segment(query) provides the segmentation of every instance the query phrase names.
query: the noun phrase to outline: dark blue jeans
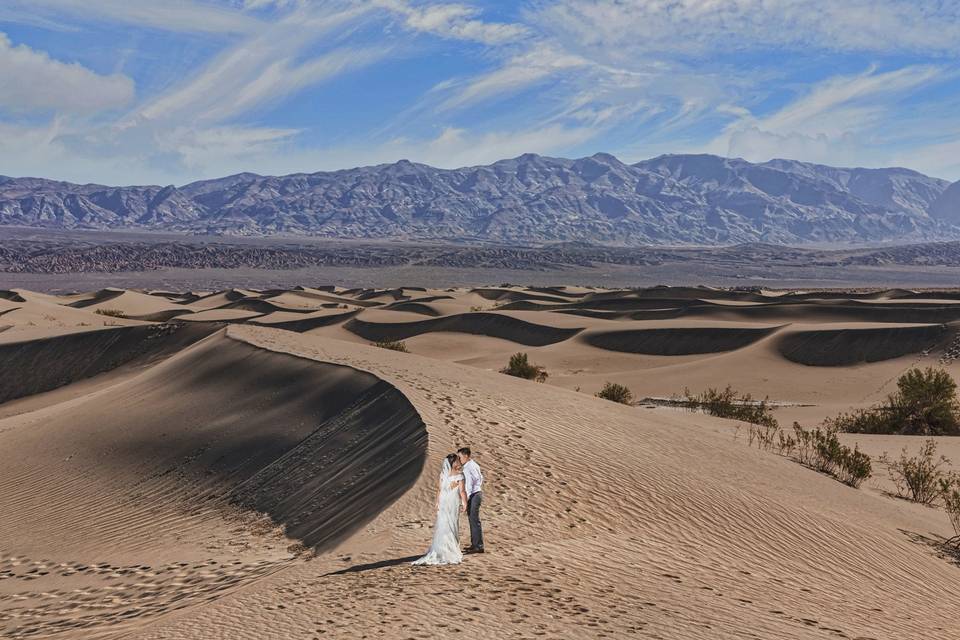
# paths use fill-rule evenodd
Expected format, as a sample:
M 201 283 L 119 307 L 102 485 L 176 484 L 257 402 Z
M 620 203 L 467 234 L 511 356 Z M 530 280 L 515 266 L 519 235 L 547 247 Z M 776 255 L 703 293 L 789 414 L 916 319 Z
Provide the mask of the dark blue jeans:
M 468 519 L 470 527 L 471 547 L 480 550 L 484 550 L 482 527 L 479 515 L 479 511 L 482 501 L 482 492 L 477 492 L 469 496 L 467 506 Z

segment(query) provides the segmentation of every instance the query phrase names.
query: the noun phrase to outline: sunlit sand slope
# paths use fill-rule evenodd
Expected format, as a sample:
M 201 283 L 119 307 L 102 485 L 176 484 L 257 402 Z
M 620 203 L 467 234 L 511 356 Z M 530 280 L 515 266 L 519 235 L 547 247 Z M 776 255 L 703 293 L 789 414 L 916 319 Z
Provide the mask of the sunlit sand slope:
M 477 451 L 487 479 L 484 509 L 489 554 L 469 557 L 459 568 L 413 568 L 406 563 L 429 544 L 434 479 L 430 473 L 366 530 L 343 545 L 340 552 L 279 573 L 253 588 L 220 599 L 203 610 L 170 617 L 136 638 L 443 637 L 456 631 L 466 637 L 646 638 L 955 638 L 958 631 L 957 567 L 936 554 L 925 541 L 947 534 L 949 527 L 942 513 L 846 486 L 779 457 L 751 449 L 713 419 L 665 410 L 643 411 L 530 382 L 419 357 L 287 332 L 232 326 L 231 333 L 265 347 L 365 369 L 394 384 L 416 407 L 430 431 L 430 464 L 438 466 L 441 454 L 467 442 Z
M 416 481 L 424 464 L 427 434 L 413 406 L 390 384 L 353 368 L 275 353 L 228 338 L 221 332 L 142 372 L 89 395 L 0 421 L 0 637 L 42 637 L 60 632 L 84 638 L 113 633 L 125 638 L 132 624 L 142 625 L 169 612 L 202 604 L 290 564 L 299 548 L 325 550 L 373 519 Z

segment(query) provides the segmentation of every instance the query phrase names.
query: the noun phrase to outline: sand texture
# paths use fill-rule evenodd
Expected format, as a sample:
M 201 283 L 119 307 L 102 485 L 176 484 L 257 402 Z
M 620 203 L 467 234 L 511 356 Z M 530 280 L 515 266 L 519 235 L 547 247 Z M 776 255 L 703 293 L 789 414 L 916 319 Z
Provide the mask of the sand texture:
M 618 291 L 583 288 L 358 289 L 311 285 L 292 290 L 197 292 L 106 290 L 60 297 L 10 290 L 0 301 L 0 531 L 0 638 L 126 639 L 515 638 L 827 639 L 952 639 L 960 637 L 960 561 L 938 545 L 953 532 L 944 512 L 894 498 L 882 465 L 860 490 L 745 442 L 741 424 L 654 404 L 620 405 L 592 396 L 606 380 L 626 383 L 642 399 L 726 385 L 778 402 L 777 417 L 813 425 L 841 410 L 869 405 L 893 390 L 897 375 L 914 365 L 944 366 L 957 376 L 956 297 L 903 290 L 868 293 L 731 291 L 692 287 Z M 474 449 L 486 477 L 482 513 L 488 552 L 447 568 L 409 566 L 430 545 L 436 478 L 443 455 L 466 443 Z M 875 458 L 921 442 L 905 436 L 842 436 Z M 549 371 L 544 385 L 497 372 L 518 350 Z M 960 443 L 940 437 L 941 451 L 960 462 Z M 409 354 L 370 345 L 403 339 Z

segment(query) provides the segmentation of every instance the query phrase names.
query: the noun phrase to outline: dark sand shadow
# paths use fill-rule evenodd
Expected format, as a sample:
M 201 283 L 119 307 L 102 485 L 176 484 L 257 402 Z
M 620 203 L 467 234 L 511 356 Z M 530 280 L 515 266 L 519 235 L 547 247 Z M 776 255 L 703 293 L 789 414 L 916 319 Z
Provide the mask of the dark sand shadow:
M 351 573 L 361 572 L 411 563 L 419 558 L 420 556 L 415 555 L 406 557 L 386 560 L 365 564 L 356 565 L 337 571 L 324 574 L 328 576 L 343 575 Z

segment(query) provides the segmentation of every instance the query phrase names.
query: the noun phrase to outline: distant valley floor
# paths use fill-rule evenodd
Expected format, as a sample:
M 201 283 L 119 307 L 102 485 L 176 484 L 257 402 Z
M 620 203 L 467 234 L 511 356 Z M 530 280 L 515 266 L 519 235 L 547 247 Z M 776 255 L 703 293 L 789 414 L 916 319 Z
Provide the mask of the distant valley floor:
M 419 282 L 441 287 L 523 282 L 545 285 L 576 284 L 611 287 L 700 284 L 730 287 L 801 288 L 848 288 L 886 286 L 921 287 L 955 287 L 960 279 L 960 242 L 829 249 L 750 244 L 727 247 L 680 247 L 619 248 L 569 244 L 533 247 L 388 241 L 353 241 L 272 237 L 263 238 L 207 237 L 141 233 L 84 232 L 0 227 L 0 285 L 44 291 L 64 291 L 106 286 L 182 289 L 219 289 L 241 282 L 251 287 L 268 288 L 306 282 L 342 283 L 353 286 L 386 287 Z

